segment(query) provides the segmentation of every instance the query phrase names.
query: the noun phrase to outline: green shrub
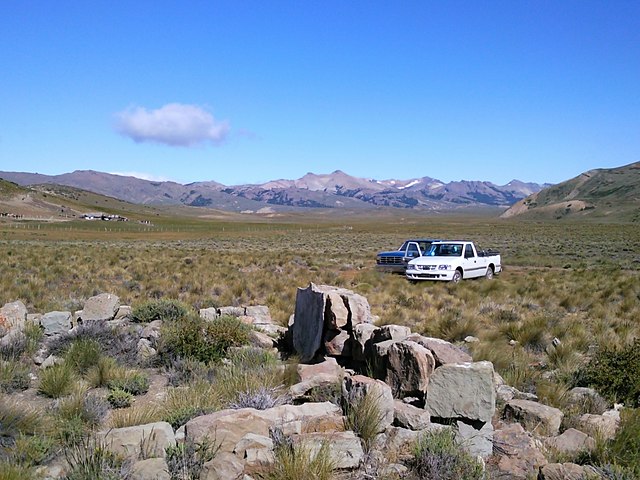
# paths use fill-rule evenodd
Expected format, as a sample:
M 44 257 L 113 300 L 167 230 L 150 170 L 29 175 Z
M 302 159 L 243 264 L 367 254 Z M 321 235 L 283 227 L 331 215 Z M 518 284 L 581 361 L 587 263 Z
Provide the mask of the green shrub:
M 149 379 L 147 375 L 139 371 L 129 370 L 117 376 L 108 382 L 108 388 L 116 390 L 122 390 L 136 396 L 146 393 L 149 388 Z
M 15 442 L 11 457 L 14 462 L 21 465 L 32 466 L 40 464 L 47 460 L 52 454 L 54 450 L 54 442 L 51 437 L 44 435 L 29 435 L 19 434 L 15 440 Z
M 40 476 L 36 474 L 35 469 L 31 467 L 16 463 L 12 459 L 0 461 L 0 480 L 35 480 L 41 478 Z
M 190 310 L 185 304 L 177 300 L 165 299 L 147 301 L 133 308 L 131 318 L 132 322 L 147 323 L 157 320 L 168 321 L 179 321 L 188 315 Z
M 206 321 L 195 314 L 191 314 L 179 322 L 171 322 L 163 325 L 160 341 L 159 352 L 167 363 L 178 357 L 193 359 L 206 363 L 219 360 L 224 357 L 230 347 L 235 347 L 248 344 L 250 327 L 234 317 L 221 317 L 213 321 Z
M 81 388 L 77 388 L 72 394 L 60 400 L 55 411 L 58 417 L 65 420 L 79 419 L 85 426 L 94 427 L 100 425 L 105 418 L 109 410 L 109 404 L 101 397 L 93 393 L 89 393 Z
M 640 409 L 624 409 L 621 413 L 621 422 L 617 433 L 614 439 L 610 441 L 607 450 L 610 457 L 609 462 L 622 467 L 635 475 L 635 478 L 640 478 Z
M 90 368 L 86 375 L 86 380 L 90 386 L 98 388 L 103 387 L 107 387 L 109 383 L 120 373 L 121 368 L 113 358 L 104 356 L 101 356 L 93 367 Z
M 27 350 L 28 346 L 28 340 L 26 335 L 21 330 L 16 332 L 12 332 L 10 336 L 5 337 L 6 339 L 0 345 L 0 360 L 13 361 L 18 361 Z
M 414 476 L 409 478 L 440 480 L 480 480 L 484 477 L 483 467 L 467 452 L 463 450 L 456 440 L 454 431 L 448 429 L 428 432 L 420 437 L 414 448 L 413 458 L 410 463 L 410 469 Z
M 185 424 L 189 420 L 197 416 L 215 411 L 220 407 L 220 396 L 217 387 L 206 381 L 201 381 L 184 387 L 172 388 L 168 390 L 166 399 L 163 408 L 163 420 L 171 424 L 175 430 L 180 426 Z
M 132 467 L 132 463 L 124 458 L 109 451 L 106 445 L 99 441 L 91 438 L 85 438 L 71 448 L 64 449 L 65 457 L 69 466 L 69 471 L 64 480 L 125 480 L 131 477 Z
M 612 402 L 620 402 L 629 407 L 640 407 L 640 339 L 636 339 L 633 343 L 621 348 L 604 347 L 597 351 L 587 364 L 579 370 L 574 377 L 574 386 L 591 386 Z
M 7 393 L 9 393 L 20 390 L 20 391 L 25 390 L 30 387 L 30 370 L 28 366 L 18 361 L 12 360 L 0 360 L 0 391 Z
M 169 472 L 172 478 L 183 480 L 199 480 L 203 465 L 214 458 L 220 446 L 205 436 L 202 441 L 197 443 L 192 440 L 177 444 L 166 449 L 166 460 Z
M 179 357 L 170 359 L 169 364 L 165 367 L 169 386 L 180 386 L 204 380 L 211 381 L 214 375 L 213 369 L 206 364 L 198 360 L 192 359 L 185 359 Z
M 106 400 L 110 403 L 113 408 L 126 408 L 132 405 L 134 397 L 132 394 L 121 389 L 112 389 L 109 393 Z
M 381 409 L 380 404 L 380 399 L 373 393 L 368 393 L 363 395 L 358 392 L 352 391 L 344 400 L 343 409 L 345 420 L 345 429 L 354 431 L 358 436 L 362 438 L 366 453 L 370 450 L 372 444 L 377 434 L 383 430 L 381 427 L 384 419 L 384 413 Z
M 314 455 L 311 447 L 303 443 L 299 444 L 294 444 L 291 438 L 278 429 L 271 429 L 270 435 L 274 443 L 275 462 L 264 472 L 259 477 L 264 480 L 330 480 L 335 478 L 336 463 L 331 454 L 329 441 L 324 442 Z
M 97 364 L 102 355 L 102 350 L 101 346 L 96 340 L 83 337 L 79 337 L 72 341 L 64 355 L 65 362 L 72 366 L 77 373 L 84 375 L 93 367 Z
M 76 328 L 71 332 L 60 336 L 50 341 L 49 347 L 50 353 L 59 356 L 63 356 L 74 341 L 81 339 L 88 339 L 97 342 L 100 346 L 103 354 L 116 359 L 122 364 L 133 365 L 137 365 L 137 346 L 139 339 L 138 335 L 133 329 L 117 328 L 113 328 L 105 322 L 92 321 L 84 323 Z
M 71 393 L 76 381 L 76 377 L 72 366 L 66 363 L 57 364 L 46 368 L 40 372 L 40 380 L 38 388 L 39 393 L 51 398 L 58 398 L 67 395 Z
M 14 445 L 17 438 L 21 435 L 37 436 L 45 434 L 48 429 L 47 423 L 41 412 L 21 403 L 5 398 L 0 398 L 0 453 L 4 453 L 3 450 Z

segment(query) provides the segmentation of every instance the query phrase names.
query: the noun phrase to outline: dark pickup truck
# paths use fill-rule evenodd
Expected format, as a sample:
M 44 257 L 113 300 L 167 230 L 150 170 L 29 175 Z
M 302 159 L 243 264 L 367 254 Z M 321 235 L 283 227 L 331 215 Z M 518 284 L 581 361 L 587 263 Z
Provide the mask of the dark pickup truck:
M 404 273 L 408 262 L 413 259 L 424 255 L 429 249 L 432 243 L 439 240 L 433 239 L 410 239 L 405 241 L 399 249 L 392 251 L 381 252 L 377 254 L 376 261 L 376 269 L 380 271 L 399 273 Z

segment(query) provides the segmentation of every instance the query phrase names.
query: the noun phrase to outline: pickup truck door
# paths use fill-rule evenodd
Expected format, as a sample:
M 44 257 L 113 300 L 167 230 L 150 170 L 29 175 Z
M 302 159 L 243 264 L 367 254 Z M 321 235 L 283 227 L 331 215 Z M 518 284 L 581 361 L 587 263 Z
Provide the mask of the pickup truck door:
M 407 246 L 404 255 L 406 263 L 407 262 L 422 255 L 422 253 L 417 242 L 409 242 Z
M 477 256 L 474 246 L 471 244 L 465 244 L 464 256 L 462 266 L 465 278 L 472 278 L 484 276 L 486 272 L 486 262 L 484 258 Z

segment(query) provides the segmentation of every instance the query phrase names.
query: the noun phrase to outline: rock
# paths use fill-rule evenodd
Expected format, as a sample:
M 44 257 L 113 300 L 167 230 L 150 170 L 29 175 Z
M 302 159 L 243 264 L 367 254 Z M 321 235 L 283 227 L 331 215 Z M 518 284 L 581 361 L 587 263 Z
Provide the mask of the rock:
M 324 444 L 328 444 L 331 458 L 335 461 L 335 467 L 339 469 L 355 469 L 361 464 L 364 456 L 364 452 L 360 440 L 353 431 L 346 431 L 345 432 L 311 433 L 299 435 L 294 438 L 295 444 L 301 444 L 310 449 L 312 456 L 318 453 Z
M 591 451 L 595 448 L 596 444 L 595 440 L 579 430 L 573 428 L 569 428 L 557 437 L 553 437 L 546 439 L 545 443 L 547 447 L 563 454 L 574 455 L 580 452 L 587 451 Z
M 366 357 L 366 351 L 368 343 L 375 331 L 379 328 L 372 324 L 365 323 L 354 325 L 352 333 L 352 356 L 353 360 L 360 362 L 364 361 Z
M 132 466 L 131 480 L 146 480 L 150 479 L 157 480 L 171 480 L 171 476 L 169 473 L 167 464 L 164 458 L 151 458 L 138 461 Z
M 390 385 L 395 397 L 400 398 L 407 396 L 416 396 L 423 397 L 429 383 L 429 378 L 433 372 L 435 367 L 435 361 L 431 352 L 416 342 L 405 340 L 392 344 L 389 348 L 387 356 L 387 365 L 386 382 Z
M 387 374 L 388 352 L 391 346 L 398 342 L 397 340 L 388 340 L 376 343 L 372 343 L 369 349 L 367 350 L 369 365 L 372 371 L 372 375 L 376 378 L 385 380 Z
M 342 356 L 347 357 L 351 356 L 351 345 L 349 332 L 345 330 L 326 330 L 323 338 L 325 351 L 328 355 L 337 356 Z
M 582 480 L 591 479 L 595 480 L 602 477 L 593 470 L 577 464 L 569 463 L 559 464 L 561 463 L 554 463 L 552 464 L 548 464 L 540 468 L 540 472 L 538 476 L 538 480 Z
M 27 317 L 27 310 L 23 302 L 18 300 L 10 303 L 6 303 L 0 310 L 0 335 L 1 335 L 14 328 L 19 330 L 23 330 Z
M 342 297 L 337 291 L 336 291 L 326 293 L 326 305 L 325 324 L 325 328 L 333 330 L 338 330 L 347 326 L 349 319 L 349 310 Z
M 458 420 L 456 422 L 456 429 L 457 437 L 460 443 L 472 456 L 486 459 L 493 454 L 493 436 L 494 430 L 490 421 L 483 424 L 478 428 L 474 425 Z
M 383 450 L 386 452 L 398 457 L 403 458 L 411 456 L 413 448 L 421 433 L 417 431 L 407 429 L 399 427 L 389 427 L 386 432 L 386 436 Z
M 132 308 L 131 306 L 127 306 L 121 305 L 117 310 L 116 314 L 115 315 L 114 320 L 125 320 L 123 319 L 129 320 L 131 317 L 132 312 Z
M 376 433 L 381 433 L 394 422 L 394 401 L 391 389 L 385 382 L 367 377 L 363 375 L 345 376 L 342 388 L 343 401 L 351 405 L 356 402 L 360 401 L 366 396 L 372 397 L 376 402 L 381 414 L 381 420 Z
M 506 384 L 502 384 L 497 386 L 496 391 L 497 399 L 505 403 L 513 399 L 520 399 L 524 400 L 537 401 L 538 397 L 534 394 L 522 392 L 515 388 Z
M 211 461 L 205 463 L 199 478 L 202 480 L 237 480 L 242 478 L 245 466 L 244 462 L 232 453 L 225 451 L 219 451 Z
M 520 423 L 528 431 L 542 435 L 550 436 L 554 436 L 558 435 L 561 422 L 564 414 L 559 409 L 528 400 L 517 400 L 513 399 L 506 403 L 503 416 L 508 421 Z
M 540 468 L 548 463 L 539 446 L 531 436 L 531 435 L 524 430 L 520 424 L 509 424 L 501 428 L 494 431 L 494 450 L 497 456 L 497 465 L 498 473 L 495 478 L 506 478 L 522 480 L 526 480 L 532 478 L 536 475 Z
M 349 342 L 342 342 L 343 337 L 341 331 L 349 332 L 356 325 L 360 323 L 371 323 L 371 317 L 369 305 L 365 298 L 349 290 L 325 285 L 316 285 L 311 283 L 306 289 L 299 288 L 297 292 L 293 325 L 291 325 L 294 349 L 299 354 L 301 362 L 305 363 L 311 361 L 321 350 L 323 339 L 327 330 L 339 331 L 338 333 L 329 335 L 329 341 L 339 336 L 340 341 L 329 346 L 336 348 L 343 354 L 347 353 L 345 349 Z M 344 307 L 348 310 L 346 324 L 344 320 Z
M 40 320 L 40 325 L 43 327 L 45 336 L 50 336 L 64 334 L 68 332 L 72 327 L 71 317 L 71 312 L 54 311 L 44 314 Z
M 209 307 L 209 308 L 200 309 L 199 312 L 199 316 L 203 319 L 207 321 L 211 321 L 217 319 L 219 316 L 217 308 L 213 307 Z
M 436 367 L 450 363 L 464 363 L 473 361 L 472 356 L 460 348 L 442 339 L 427 337 L 417 334 L 412 334 L 406 338 L 417 343 L 418 343 L 431 351 L 436 362 Z
M 114 319 L 115 316 L 120 306 L 120 301 L 118 296 L 112 294 L 104 293 L 99 295 L 91 297 L 85 301 L 84 307 L 80 314 L 80 317 L 83 322 L 98 321 L 106 321 Z
M 260 348 L 267 349 L 274 348 L 275 344 L 274 339 L 265 333 L 254 330 L 250 331 L 250 341 L 253 346 Z
M 374 344 L 390 340 L 400 341 L 406 339 L 411 333 L 410 328 L 405 326 L 392 325 L 385 325 L 376 329 L 371 338 L 372 343 Z
M 568 406 L 577 408 L 583 412 L 594 414 L 602 414 L 606 409 L 607 405 L 607 401 L 599 394 L 594 389 L 585 387 L 574 387 L 567 394 L 567 400 Z
M 249 306 L 245 307 L 245 316 L 251 317 L 253 319 L 252 324 L 257 327 L 260 325 L 264 325 L 273 324 L 273 321 L 268 306 L 258 305 L 256 306 Z
M 157 350 L 152 347 L 151 341 L 145 338 L 140 338 L 137 344 L 137 357 L 138 361 L 143 363 L 148 362 L 157 355 Z
M 259 410 L 248 408 L 234 410 L 228 409 L 197 417 L 190 420 L 185 426 L 185 440 L 199 442 L 205 437 L 220 444 L 220 451 L 232 452 L 237 444 L 246 434 L 251 433 L 268 437 L 270 427 L 277 426 L 281 428 L 285 434 L 318 431 L 334 430 L 342 421 L 342 413 L 340 408 L 329 402 L 307 403 L 300 405 L 284 405 L 264 410 Z
M 293 400 L 309 400 L 308 396 L 314 389 L 323 388 L 330 388 L 339 382 L 342 383 L 342 377 L 339 378 L 332 374 L 320 373 L 307 380 L 295 384 L 289 387 L 289 394 Z
M 412 430 L 422 430 L 426 428 L 430 425 L 430 413 L 426 410 L 417 407 L 400 400 L 394 400 L 394 426 L 405 428 Z
M 156 340 L 160 337 L 160 333 L 163 321 L 158 319 L 151 322 L 144 326 L 140 334 L 141 338 L 152 340 Z
M 102 439 L 109 450 L 115 453 L 130 457 L 138 458 L 143 451 L 146 457 L 165 457 L 165 449 L 176 444 L 174 433 L 170 424 L 166 422 L 157 422 L 149 424 L 120 428 L 114 428 L 107 431 L 98 432 L 98 436 Z
M 344 374 L 342 367 L 339 366 L 335 358 L 329 357 L 325 357 L 324 361 L 316 364 L 307 365 L 305 364 L 299 364 L 297 367 L 297 372 L 300 379 L 302 381 L 308 380 L 320 374 L 325 374 L 334 376 L 336 379 L 341 381 Z
M 464 342 L 467 343 L 477 343 L 480 341 L 477 337 L 469 335 L 464 338 Z
M 447 419 L 467 419 L 471 421 L 490 422 L 495 410 L 495 402 L 496 398 L 493 380 L 493 366 L 491 362 L 483 361 L 479 362 L 456 364 L 446 364 L 435 369 L 430 378 L 427 392 L 426 407 L 430 412 L 432 416 Z
M 579 417 L 579 428 L 584 431 L 594 436 L 600 436 L 604 439 L 608 440 L 614 438 L 617 432 L 619 424 L 619 417 L 612 415 L 606 415 L 584 414 Z
M 217 309 L 218 317 L 223 316 L 227 316 L 238 317 L 245 316 L 245 307 L 225 306 L 226 307 L 221 307 Z
M 274 445 L 272 440 L 268 437 L 249 433 L 242 438 L 235 447 L 234 452 L 239 458 L 243 459 L 247 467 L 256 468 L 273 464 L 275 460 L 273 449 Z

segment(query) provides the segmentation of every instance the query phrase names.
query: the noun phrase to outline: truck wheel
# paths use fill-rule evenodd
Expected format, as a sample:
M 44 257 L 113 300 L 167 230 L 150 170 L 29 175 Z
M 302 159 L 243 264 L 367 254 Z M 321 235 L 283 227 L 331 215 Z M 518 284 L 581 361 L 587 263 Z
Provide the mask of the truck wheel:
M 493 279 L 494 275 L 494 273 L 493 268 L 489 266 L 487 269 L 485 276 L 485 278 L 489 280 Z
M 451 280 L 452 283 L 459 283 L 462 278 L 462 275 L 460 271 L 458 270 L 456 270 L 453 275 L 452 279 Z

